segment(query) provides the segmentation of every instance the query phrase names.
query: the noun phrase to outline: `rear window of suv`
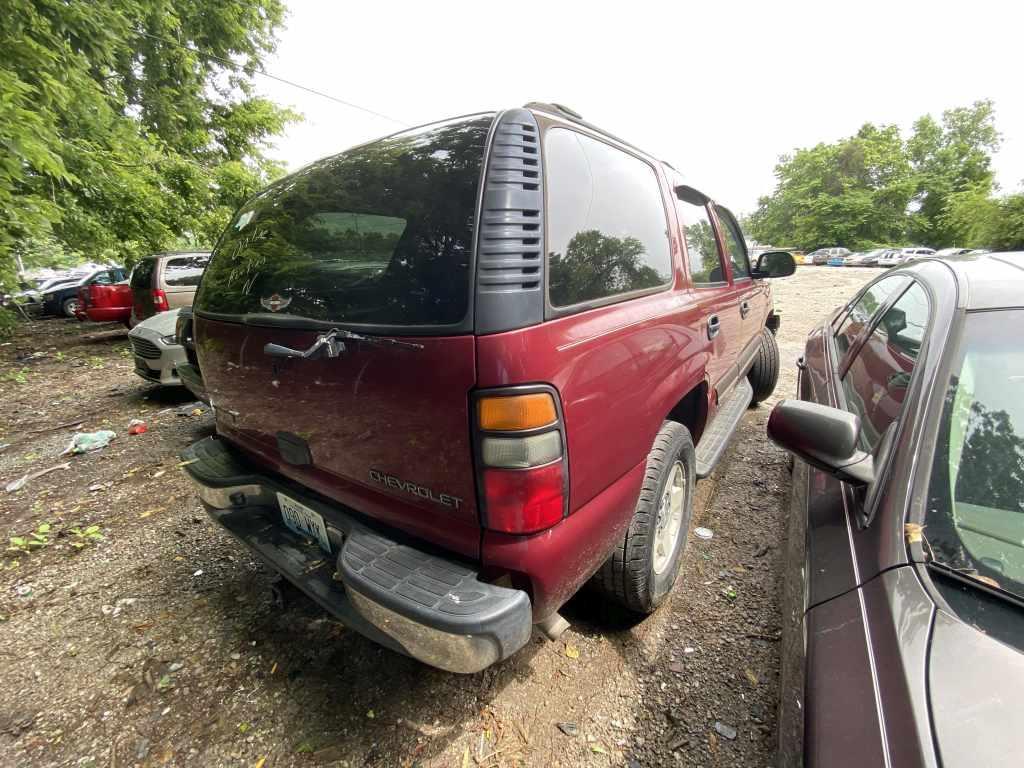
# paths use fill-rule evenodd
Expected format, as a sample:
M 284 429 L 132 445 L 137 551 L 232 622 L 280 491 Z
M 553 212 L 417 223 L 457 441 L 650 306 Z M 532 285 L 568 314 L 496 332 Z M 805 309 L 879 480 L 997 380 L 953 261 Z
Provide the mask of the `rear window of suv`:
M 468 309 L 470 264 L 478 186 L 491 115 L 478 115 L 417 128 L 363 145 L 315 163 L 279 181 L 242 206 L 218 244 L 203 278 L 196 302 L 196 311 L 218 315 L 276 314 L 317 321 L 375 325 L 450 325 L 460 323 Z
M 131 288 L 143 289 L 147 289 L 152 287 L 154 271 L 156 262 L 155 258 L 144 258 L 136 264 L 131 274 L 130 281 Z

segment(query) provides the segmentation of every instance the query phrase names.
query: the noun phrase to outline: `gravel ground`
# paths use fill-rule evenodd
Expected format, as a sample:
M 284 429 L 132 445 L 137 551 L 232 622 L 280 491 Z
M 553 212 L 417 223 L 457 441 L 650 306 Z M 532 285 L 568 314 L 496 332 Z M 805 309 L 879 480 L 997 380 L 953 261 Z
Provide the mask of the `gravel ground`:
M 271 600 L 271 576 L 207 519 L 177 462 L 180 449 L 212 431 L 212 417 L 182 392 L 158 390 L 134 376 L 124 329 L 53 320 L 28 323 L 0 353 L 0 459 L 0 486 L 36 470 L 71 464 L 0 495 L 0 521 L 5 537 L 38 538 L 30 553 L 7 551 L 0 560 L 0 766 L 201 766 L 765 766 L 773 764 L 778 665 L 780 547 L 789 476 L 785 456 L 763 437 L 771 402 L 748 412 L 729 456 L 713 477 L 700 483 L 694 523 L 715 531 L 710 542 L 691 537 L 680 579 L 667 605 L 642 623 L 633 623 L 583 593 L 564 609 L 573 627 L 555 644 L 539 638 L 509 661 L 472 677 L 445 674 L 379 648 L 340 626 L 300 596 L 279 609 Z M 811 325 L 877 272 L 853 268 L 801 267 L 796 276 L 776 283 L 776 305 L 784 315 L 779 338 L 783 367 L 776 398 L 793 393 L 796 358 Z M 109 447 L 95 453 L 60 458 L 78 422 L 82 431 L 109 428 L 119 434 Z M 148 432 L 128 437 L 127 426 L 133 418 L 147 421 Z

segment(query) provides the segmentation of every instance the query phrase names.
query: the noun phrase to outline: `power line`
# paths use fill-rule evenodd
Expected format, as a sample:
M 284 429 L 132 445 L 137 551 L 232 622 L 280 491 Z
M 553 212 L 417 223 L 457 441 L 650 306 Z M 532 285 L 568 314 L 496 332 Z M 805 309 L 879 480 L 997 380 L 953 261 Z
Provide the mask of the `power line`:
M 258 68 L 254 73 L 275 81 L 285 84 L 332 101 L 347 107 L 352 108 L 406 127 L 411 126 L 409 122 L 388 115 L 337 97 L 319 90 L 273 74 Z M 167 38 L 147 32 L 141 30 L 140 34 L 149 38 L 178 47 L 204 57 L 221 63 L 237 71 L 242 68 L 239 64 L 230 60 L 202 51 L 179 42 L 171 38 Z

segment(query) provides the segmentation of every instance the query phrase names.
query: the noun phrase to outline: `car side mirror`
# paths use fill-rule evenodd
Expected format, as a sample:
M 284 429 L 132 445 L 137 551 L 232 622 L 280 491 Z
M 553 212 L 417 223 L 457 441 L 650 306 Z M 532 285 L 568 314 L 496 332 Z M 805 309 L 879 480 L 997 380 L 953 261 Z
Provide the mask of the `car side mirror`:
M 853 485 L 869 485 L 874 478 L 874 464 L 872 456 L 859 448 L 858 442 L 861 426 L 859 417 L 849 412 L 815 403 L 797 400 L 782 400 L 775 406 L 769 418 L 767 433 L 770 440 L 809 464 Z
M 777 278 L 791 276 L 796 270 L 796 264 L 792 254 L 786 251 L 768 251 L 761 254 L 758 258 L 756 266 L 753 272 L 753 278 Z

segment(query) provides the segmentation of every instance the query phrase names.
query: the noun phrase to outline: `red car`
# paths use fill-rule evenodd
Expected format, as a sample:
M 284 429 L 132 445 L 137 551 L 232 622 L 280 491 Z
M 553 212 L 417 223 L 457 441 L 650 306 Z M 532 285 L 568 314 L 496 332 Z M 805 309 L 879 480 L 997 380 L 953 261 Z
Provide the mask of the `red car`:
M 81 321 L 104 322 L 121 322 L 129 326 L 133 300 L 131 287 L 127 280 L 119 282 L 97 280 L 89 284 L 81 286 L 78 291 L 78 304 L 75 310 L 75 317 Z
M 675 582 L 687 536 L 695 481 L 712 471 L 746 408 L 771 394 L 779 371 L 771 291 L 764 279 L 793 273 L 790 254 L 770 251 L 751 266 L 735 216 L 683 182 L 672 168 L 555 105 L 531 104 L 525 108 L 468 116 L 405 131 L 313 164 L 260 192 L 237 212 L 214 253 L 193 304 L 195 350 L 220 433 L 186 450 L 187 467 L 210 514 L 261 558 L 348 625 L 389 648 L 450 671 L 475 672 L 521 649 L 535 624 L 551 638 L 567 625 L 557 611 L 589 579 L 610 600 L 642 615 L 656 609 Z

